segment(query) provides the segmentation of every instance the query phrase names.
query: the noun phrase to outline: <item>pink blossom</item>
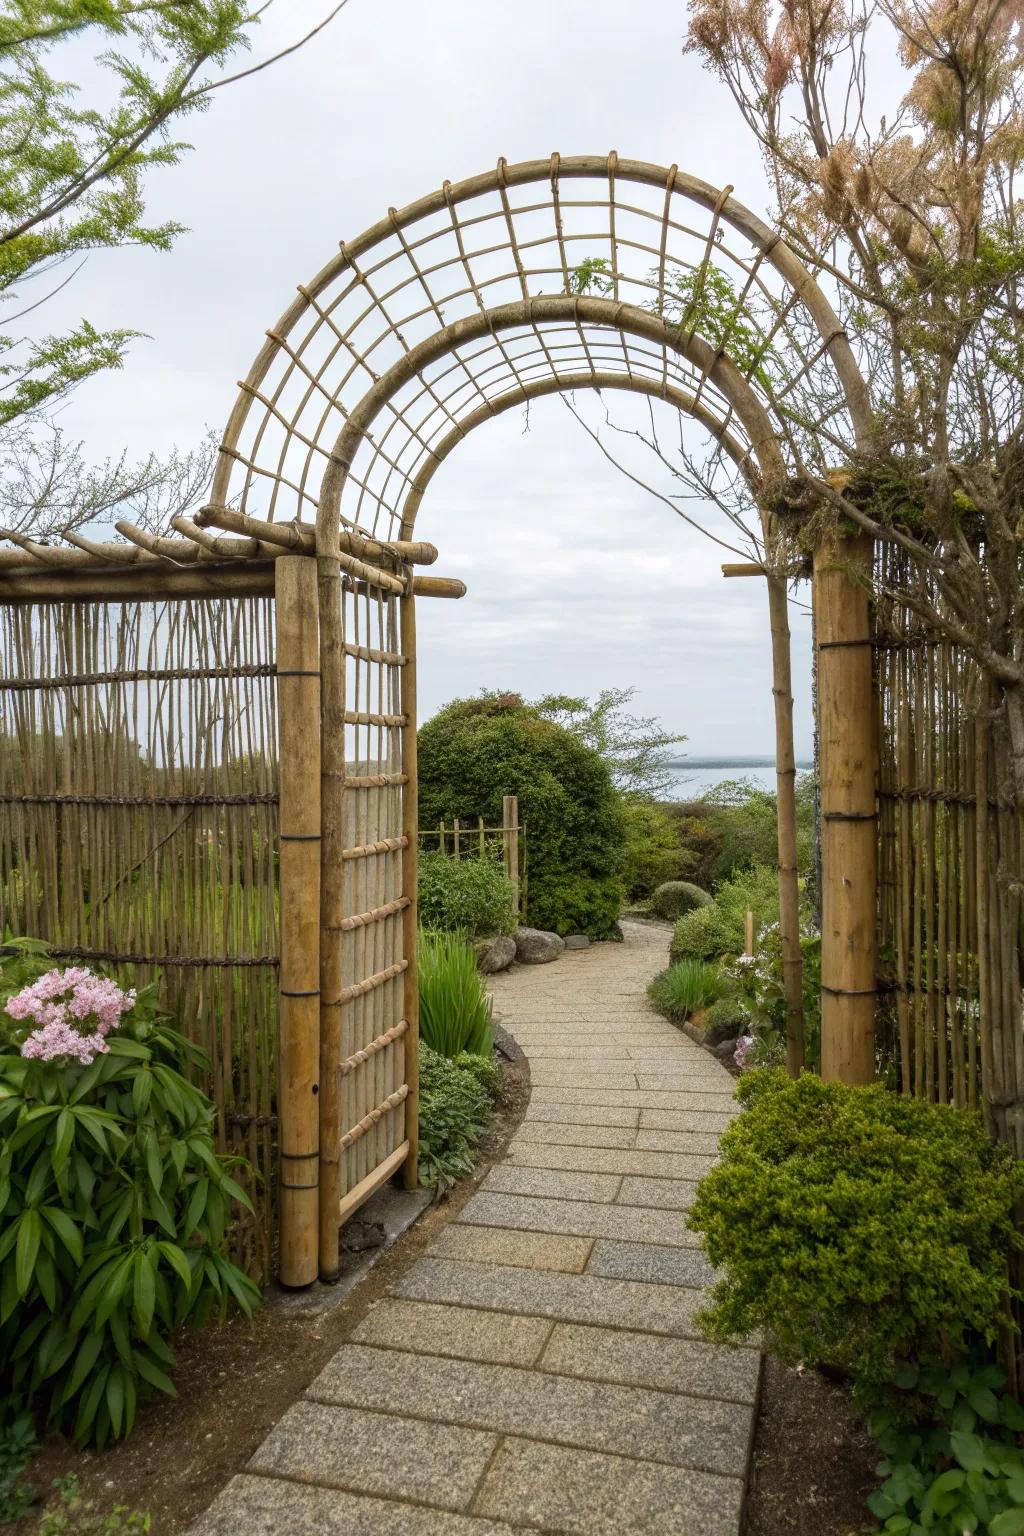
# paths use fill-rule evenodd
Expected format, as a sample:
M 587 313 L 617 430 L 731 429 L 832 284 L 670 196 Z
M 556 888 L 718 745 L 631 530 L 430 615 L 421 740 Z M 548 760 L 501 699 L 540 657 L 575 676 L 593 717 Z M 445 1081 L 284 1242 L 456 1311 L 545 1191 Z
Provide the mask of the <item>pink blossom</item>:
M 752 1035 L 745 1034 L 738 1038 L 733 1056 L 734 1064 L 741 1070 L 745 1069 L 748 1063 L 748 1058 L 755 1042 Z
M 124 991 L 108 978 L 99 977 L 83 966 L 49 971 L 7 1001 L 6 1012 L 15 1020 L 31 1020 L 36 1026 L 21 1045 L 21 1053 L 25 1058 L 49 1061 L 59 1059 L 75 1060 L 87 1066 L 96 1055 L 108 1051 L 105 1037 L 118 1026 L 122 1016 L 131 1010 L 136 1000 L 135 989 Z

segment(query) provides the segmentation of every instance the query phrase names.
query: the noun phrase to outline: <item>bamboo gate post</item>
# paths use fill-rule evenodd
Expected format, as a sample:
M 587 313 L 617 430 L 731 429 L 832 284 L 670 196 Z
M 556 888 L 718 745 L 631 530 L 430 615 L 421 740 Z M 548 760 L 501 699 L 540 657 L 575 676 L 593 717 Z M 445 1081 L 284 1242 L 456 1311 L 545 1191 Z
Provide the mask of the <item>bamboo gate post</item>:
M 400 601 L 400 648 L 404 661 L 401 671 L 402 769 L 405 779 L 402 789 L 402 832 L 405 839 L 402 860 L 403 895 L 407 901 L 403 914 L 403 953 L 407 963 L 403 979 L 404 1014 L 407 1025 L 405 1037 L 405 1075 L 409 1090 L 405 1103 L 405 1137 L 409 1148 L 403 1169 L 403 1184 L 409 1190 L 418 1186 L 419 1050 L 419 999 L 417 949 L 418 910 L 418 768 L 417 722 L 417 665 L 415 600 L 411 585 Z
M 319 984 L 320 753 L 320 687 L 316 565 L 308 556 L 284 556 L 275 564 L 276 660 L 279 718 L 279 908 L 280 912 L 279 1035 L 280 1282 L 289 1287 L 304 1287 L 316 1279 L 318 1270 L 320 989 Z
M 503 850 L 506 874 L 513 887 L 516 914 L 521 917 L 520 900 L 518 799 L 516 795 L 504 795 L 503 800 Z
M 784 575 L 769 571 L 766 582 L 772 643 L 773 690 L 776 751 L 777 820 L 777 844 L 780 911 L 779 924 L 787 1021 L 786 1036 L 787 1071 L 795 1079 L 804 1067 L 805 1055 L 803 988 L 803 962 L 801 953 L 795 786 L 796 777 L 791 666 L 791 639 L 788 612 L 787 580 Z
M 875 1078 L 875 1016 L 877 981 L 877 872 L 876 733 L 870 605 L 873 546 L 870 536 L 858 535 L 818 546 L 813 561 L 813 600 L 816 637 L 821 813 L 822 891 L 821 1071 L 823 1079 L 863 1085 Z

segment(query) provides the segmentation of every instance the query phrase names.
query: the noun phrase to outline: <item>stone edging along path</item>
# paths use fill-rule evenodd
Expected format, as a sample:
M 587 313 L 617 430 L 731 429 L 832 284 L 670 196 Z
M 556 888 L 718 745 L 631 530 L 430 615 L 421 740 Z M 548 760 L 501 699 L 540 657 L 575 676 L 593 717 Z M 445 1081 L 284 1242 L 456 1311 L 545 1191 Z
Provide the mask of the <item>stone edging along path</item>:
M 683 1215 L 733 1113 L 733 1079 L 705 1051 L 654 1013 L 644 996 L 648 980 L 664 965 L 665 931 L 629 923 L 625 943 L 568 952 L 555 964 L 492 977 L 498 1012 L 531 1061 L 532 1093 L 525 1120 L 476 1195 L 363 1321 L 193 1530 L 193 1536 L 499 1536 L 515 1529 L 592 1536 L 738 1536 L 760 1373 L 760 1356 L 752 1349 L 730 1350 L 703 1342 L 692 1323 L 710 1272 Z

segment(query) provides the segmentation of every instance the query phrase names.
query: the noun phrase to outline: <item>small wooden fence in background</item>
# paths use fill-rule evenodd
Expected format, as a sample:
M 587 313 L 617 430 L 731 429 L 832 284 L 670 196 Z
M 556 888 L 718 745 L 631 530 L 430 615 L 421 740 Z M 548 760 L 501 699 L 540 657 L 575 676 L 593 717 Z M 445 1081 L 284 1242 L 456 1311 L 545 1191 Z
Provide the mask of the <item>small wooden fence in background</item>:
M 499 853 L 503 867 L 515 893 L 516 909 L 521 917 L 525 916 L 527 891 L 527 855 L 526 828 L 519 823 L 518 796 L 504 795 L 502 810 L 502 826 L 487 827 L 482 816 L 472 820 L 456 818 L 449 825 L 443 818 L 435 828 L 421 828 L 418 834 L 420 841 L 433 850 L 456 859 L 488 856 L 493 850 Z M 436 838 L 436 850 L 432 845 Z

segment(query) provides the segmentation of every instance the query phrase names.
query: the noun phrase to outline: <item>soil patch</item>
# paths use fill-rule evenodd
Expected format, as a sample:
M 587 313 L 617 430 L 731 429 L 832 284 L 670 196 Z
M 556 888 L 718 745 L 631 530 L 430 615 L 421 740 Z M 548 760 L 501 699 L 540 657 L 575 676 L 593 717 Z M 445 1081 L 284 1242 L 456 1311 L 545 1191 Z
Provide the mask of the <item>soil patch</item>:
M 846 1392 L 811 1369 L 791 1369 L 766 1356 L 743 1536 L 856 1536 L 878 1530 L 865 1502 L 878 1483 L 872 1471 L 880 1456 L 853 1409 Z
M 316 1376 L 374 1302 L 406 1271 L 471 1197 L 493 1163 L 501 1159 L 529 1101 L 529 1067 L 524 1059 L 504 1066 L 502 1096 L 473 1174 L 460 1181 L 443 1202 L 433 1205 L 336 1308 L 304 1316 L 270 1302 L 251 1322 L 240 1317 L 198 1333 L 186 1333 L 177 1344 L 176 1398 L 146 1405 L 129 1440 L 99 1452 L 78 1452 L 62 1443 L 47 1443 L 25 1476 L 44 1492 L 53 1480 L 73 1472 L 79 1479 L 83 1496 L 102 1511 L 119 1504 L 151 1513 L 153 1536 L 174 1536 L 187 1529 L 234 1474 L 239 1472 L 276 1422 Z M 35 1510 L 16 1527 L 27 1534 L 38 1523 Z

